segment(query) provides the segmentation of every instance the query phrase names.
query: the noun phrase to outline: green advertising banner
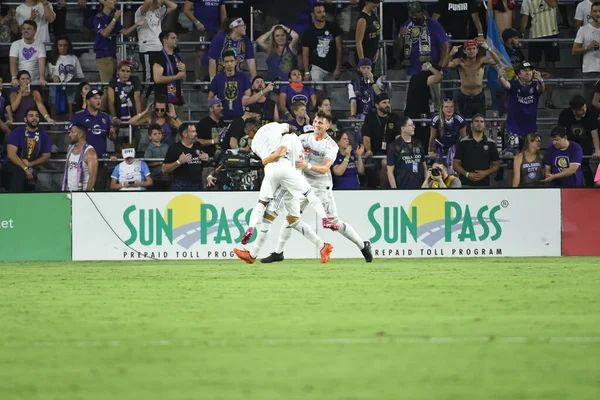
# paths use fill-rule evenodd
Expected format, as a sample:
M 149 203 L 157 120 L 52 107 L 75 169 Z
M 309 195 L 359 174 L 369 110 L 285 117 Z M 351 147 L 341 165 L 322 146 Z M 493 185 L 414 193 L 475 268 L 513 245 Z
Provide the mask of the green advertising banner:
M 70 199 L 66 193 L 44 193 L 14 194 L 2 193 L 0 197 L 0 261 L 30 261 L 71 260 L 71 255 L 70 213 L 71 205 Z

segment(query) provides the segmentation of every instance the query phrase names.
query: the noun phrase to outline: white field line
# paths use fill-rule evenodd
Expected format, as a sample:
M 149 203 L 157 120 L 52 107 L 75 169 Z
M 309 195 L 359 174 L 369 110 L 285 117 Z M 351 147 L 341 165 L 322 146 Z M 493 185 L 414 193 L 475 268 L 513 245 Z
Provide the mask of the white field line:
M 394 337 L 348 338 L 294 339 L 258 339 L 210 340 L 155 340 L 138 342 L 131 340 L 102 340 L 98 341 L 92 340 L 76 341 L 39 341 L 33 342 L 33 346 L 57 346 L 86 347 L 117 347 L 141 346 L 159 347 L 182 346 L 218 347 L 241 346 L 276 346 L 299 345 L 361 345 L 370 344 L 393 345 L 428 344 L 443 345 L 466 344 L 579 344 L 600 343 L 600 336 L 578 336 L 532 337 L 519 336 L 513 337 L 478 336 L 472 337 L 418 337 Z M 0 347 L 20 347 L 29 345 L 25 343 L 10 343 L 4 342 Z

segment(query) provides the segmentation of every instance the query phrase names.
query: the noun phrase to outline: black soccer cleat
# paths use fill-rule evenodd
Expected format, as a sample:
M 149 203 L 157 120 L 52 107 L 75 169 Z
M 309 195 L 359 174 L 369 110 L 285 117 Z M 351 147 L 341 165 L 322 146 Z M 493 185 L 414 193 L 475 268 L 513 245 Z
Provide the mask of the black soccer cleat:
M 283 252 L 279 253 L 273 252 L 268 257 L 261 259 L 261 263 L 268 263 L 279 262 L 284 261 L 284 257 Z
M 367 263 L 368 263 L 372 262 L 373 258 L 372 252 L 371 249 L 371 244 L 369 241 L 365 241 L 364 243 L 364 247 L 361 251 L 361 252 Z

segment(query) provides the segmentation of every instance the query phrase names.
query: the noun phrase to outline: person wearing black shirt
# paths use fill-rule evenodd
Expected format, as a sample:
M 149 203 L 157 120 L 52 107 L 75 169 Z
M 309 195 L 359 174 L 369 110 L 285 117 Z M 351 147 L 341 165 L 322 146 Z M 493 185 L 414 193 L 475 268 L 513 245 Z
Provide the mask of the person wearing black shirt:
M 203 164 L 206 165 L 209 158 L 208 154 L 204 152 L 201 144 L 196 141 L 197 132 L 195 126 L 184 122 L 179 128 L 179 133 L 182 139 L 181 142 L 174 143 L 169 149 L 163 163 L 162 168 L 162 173 L 168 173 L 172 172 L 174 178 L 171 188 L 172 191 L 199 191 L 203 189 Z
M 421 72 L 410 77 L 409 85 L 408 85 L 404 115 L 413 119 L 427 119 L 434 110 L 430 102 L 431 98 L 431 94 L 430 87 L 435 85 L 441 82 L 443 78 L 440 67 L 434 67 L 431 63 L 427 62 L 422 64 Z M 416 123 L 415 137 L 422 143 L 428 143 L 430 135 L 429 125 L 427 121 Z
M 246 105 L 244 114 L 240 117 L 235 119 L 227 126 L 221 145 L 223 150 L 232 149 L 237 149 L 239 146 L 239 140 L 246 134 L 244 128 L 247 119 L 252 119 L 259 120 L 261 115 L 262 107 L 259 103 Z
M 466 137 L 462 138 L 458 144 L 456 153 L 454 157 L 453 168 L 459 175 L 463 187 L 490 187 L 490 175 L 499 170 L 499 156 L 495 141 L 484 134 L 485 124 L 484 117 L 480 114 L 473 116 L 471 127 L 471 135 Z
M 305 71 L 304 76 L 304 80 L 309 81 L 326 81 L 337 80 L 341 75 L 341 69 L 343 57 L 342 40 L 342 29 L 335 23 L 326 21 L 326 13 L 323 3 L 317 3 L 313 5 L 312 17 L 313 16 L 313 24 L 309 26 L 302 38 L 302 55 Z M 325 91 L 323 85 L 314 85 L 315 90 L 321 92 Z
M 374 64 L 379 58 L 379 42 L 381 26 L 376 15 L 377 10 L 380 0 L 361 0 L 359 6 L 360 11 L 356 24 L 356 33 L 355 37 L 356 45 L 355 61 L 358 65 L 358 61 L 364 58 L 371 59 Z
M 477 0 L 439 0 L 437 4 L 437 11 L 433 13 L 432 18 L 440 22 L 447 34 L 451 35 L 452 40 L 464 40 L 471 39 L 476 35 L 470 27 L 469 21 L 472 17 L 478 37 L 484 38 L 483 29 L 479 18 Z
M 183 95 L 182 84 L 186 77 L 186 66 L 175 52 L 177 45 L 177 35 L 172 31 L 167 30 L 160 33 L 159 38 L 163 46 L 161 54 L 156 56 L 153 66 L 153 77 L 155 84 L 155 96 L 163 96 L 167 98 L 169 104 L 173 104 L 177 106 L 181 106 L 185 103 Z M 181 112 L 181 107 L 176 107 L 178 114 Z
M 221 101 L 218 97 L 214 97 L 209 100 L 207 105 L 208 111 L 208 116 L 201 120 L 197 125 L 197 141 L 203 146 L 204 150 L 211 158 L 215 156 L 220 136 L 226 126 L 226 125 L 223 121 L 223 106 Z
M 416 189 L 420 188 L 424 180 L 424 172 L 426 168 L 424 159 L 425 155 L 425 150 L 421 143 L 414 137 L 415 131 L 415 124 L 409 117 L 402 117 L 397 123 L 399 135 L 396 138 L 390 145 L 387 151 L 387 173 L 390 185 L 392 189 Z
M 519 45 L 520 36 L 517 30 L 511 28 L 507 28 L 502 33 L 502 37 L 505 49 L 510 61 L 513 66 L 521 63 L 525 61 L 525 57 Z
M 387 154 L 387 147 L 395 138 L 397 131 L 397 123 L 400 117 L 391 111 L 390 99 L 387 93 L 381 93 L 375 97 L 375 106 L 376 110 L 367 115 L 363 124 L 362 129 L 363 142 L 365 147 L 365 155 L 368 159 L 374 155 L 382 156 Z M 376 169 L 380 171 L 379 178 L 373 168 L 367 168 L 367 177 L 370 188 L 381 187 L 386 186 L 388 182 L 386 168 L 387 164 L 385 159 L 381 159 L 381 168 L 377 168 L 380 160 L 378 158 L 375 163 Z
M 588 107 L 584 97 L 580 95 L 575 95 L 570 101 L 570 107 L 561 111 L 558 121 L 558 125 L 566 128 L 568 140 L 576 143 L 580 145 L 584 156 L 589 156 L 593 155 L 596 158 L 600 157 L 600 152 L 598 128 L 598 114 L 592 107 Z M 584 158 L 581 165 L 581 169 L 584 177 L 586 187 L 593 187 L 594 173 L 596 168 L 590 168 L 590 158 Z

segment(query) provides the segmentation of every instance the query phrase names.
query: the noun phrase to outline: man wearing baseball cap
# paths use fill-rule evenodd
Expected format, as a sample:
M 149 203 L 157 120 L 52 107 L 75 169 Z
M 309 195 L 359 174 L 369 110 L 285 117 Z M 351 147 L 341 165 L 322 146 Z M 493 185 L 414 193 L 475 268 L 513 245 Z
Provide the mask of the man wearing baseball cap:
M 107 138 L 114 142 L 117 138 L 117 130 L 121 122 L 117 119 L 111 121 L 110 116 L 104 112 L 100 112 L 103 94 L 102 90 L 92 89 L 87 93 L 86 98 L 87 107 L 74 115 L 69 130 L 73 125 L 78 124 L 84 125 L 88 128 L 87 143 L 95 149 L 99 159 L 108 157 L 107 150 Z M 96 191 L 105 191 L 108 180 L 108 168 L 106 163 L 100 162 L 98 166 L 98 173 L 95 188 Z
M 566 127 L 561 126 L 556 126 L 551 131 L 552 145 L 547 150 L 544 157 L 544 161 L 546 173 L 546 178 L 541 182 L 546 183 L 552 182 L 552 185 L 556 187 L 569 188 L 584 187 L 584 179 L 581 167 L 583 156 L 582 148 L 576 143 L 568 140 Z
M 497 54 L 490 48 L 486 42 L 481 42 L 481 47 L 489 53 L 491 57 L 486 56 L 480 57 L 478 50 L 478 44 L 476 40 L 466 40 L 463 45 L 463 57 L 450 60 L 459 50 L 461 46 L 454 46 L 451 51 L 445 58 L 443 62 L 443 66 L 458 69 L 460 78 L 460 90 L 457 101 L 461 113 L 464 117 L 469 118 L 476 114 L 484 114 L 486 109 L 485 96 L 483 89 L 483 70 L 486 65 L 495 65 L 501 62 Z
M 524 61 L 525 57 L 519 45 L 520 36 L 517 30 L 511 28 L 507 28 L 502 33 L 502 37 L 505 49 L 508 56 L 512 65 L 518 64 Z
M 515 67 L 517 78 L 509 81 L 504 68 L 500 68 L 498 77 L 500 83 L 508 93 L 508 106 L 506 124 L 506 152 L 515 154 L 519 152 L 522 143 L 521 138 L 531 133 L 537 133 L 537 110 L 539 99 L 545 88 L 543 79 L 539 71 L 535 71 L 531 63 L 525 61 Z
M 226 126 L 223 120 L 223 106 L 221 101 L 218 97 L 214 97 L 209 100 L 207 106 L 208 112 L 208 116 L 201 120 L 197 125 L 197 141 L 204 147 L 204 151 L 211 157 L 214 157 L 222 135 Z

